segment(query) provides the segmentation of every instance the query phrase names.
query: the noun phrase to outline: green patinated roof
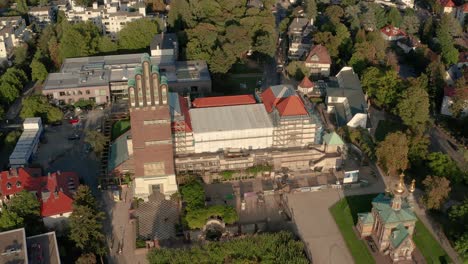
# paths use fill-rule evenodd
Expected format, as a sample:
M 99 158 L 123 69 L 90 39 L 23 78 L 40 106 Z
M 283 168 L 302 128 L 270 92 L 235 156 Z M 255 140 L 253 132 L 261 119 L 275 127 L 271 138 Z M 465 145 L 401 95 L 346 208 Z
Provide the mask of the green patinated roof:
M 127 83 L 129 87 L 135 87 L 136 83 L 135 84 L 135 79 L 131 78 L 133 79 L 129 79 Z
M 358 213 L 358 216 L 362 223 L 365 224 L 373 224 L 374 222 L 374 218 L 372 214 L 373 213 Z
M 393 248 L 398 248 L 405 239 L 409 236 L 409 232 L 408 231 L 403 224 L 399 224 L 396 228 L 392 233 L 390 238 Z
M 385 223 L 392 223 L 410 221 L 416 221 L 417 219 L 413 211 L 409 206 L 403 199 L 402 204 L 400 210 L 394 210 L 391 206 L 392 198 L 388 197 L 383 194 L 379 194 L 372 202 L 373 206 L 378 212 L 380 216 Z
M 152 65 L 151 68 L 151 72 L 154 73 L 159 73 L 159 67 L 156 65 Z
M 149 61 L 151 64 L 151 59 L 149 54 L 148 53 L 144 53 L 141 58 L 141 63 L 143 63 L 145 61 Z
M 333 133 L 328 133 L 323 136 L 323 141 L 328 145 L 344 145 L 344 143 L 340 136 L 335 132 L 331 132 Z
M 139 67 L 136 67 L 134 71 L 135 75 L 139 75 L 138 74 L 142 75 L 143 74 L 143 70 L 141 66 L 137 66 Z
M 161 84 L 166 84 L 167 86 L 168 82 L 167 77 L 163 75 L 162 77 L 161 75 Z
M 112 171 L 118 166 L 124 162 L 129 159 L 129 154 L 127 144 L 127 139 L 130 134 L 130 130 L 120 136 L 111 144 L 110 153 L 108 164 L 108 171 L 110 172 Z

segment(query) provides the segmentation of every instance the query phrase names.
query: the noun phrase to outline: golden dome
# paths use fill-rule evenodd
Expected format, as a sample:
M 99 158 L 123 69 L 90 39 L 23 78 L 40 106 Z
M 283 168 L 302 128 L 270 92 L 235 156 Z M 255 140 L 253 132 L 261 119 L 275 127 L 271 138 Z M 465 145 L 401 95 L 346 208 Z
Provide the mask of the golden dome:
M 413 193 L 415 189 L 415 182 L 416 182 L 414 178 L 411 183 L 411 185 L 409 191 L 409 192 Z
M 395 187 L 395 191 L 397 194 L 401 194 L 405 191 L 404 180 L 404 174 L 402 174 L 404 173 L 400 174 L 400 179 L 398 184 L 396 188 Z

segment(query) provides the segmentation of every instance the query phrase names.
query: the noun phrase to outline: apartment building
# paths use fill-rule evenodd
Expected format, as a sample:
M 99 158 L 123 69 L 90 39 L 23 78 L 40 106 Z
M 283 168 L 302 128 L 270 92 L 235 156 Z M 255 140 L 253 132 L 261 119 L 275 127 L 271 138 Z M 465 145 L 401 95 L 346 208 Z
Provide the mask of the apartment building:
M 30 24 L 34 23 L 38 25 L 38 26 L 42 28 L 46 27 L 50 23 L 54 22 L 55 18 L 55 12 L 52 6 L 39 6 L 35 7 L 30 7 L 29 11 L 28 12 L 29 22 Z
M 13 54 L 14 48 L 19 46 L 31 38 L 32 33 L 26 26 L 26 22 L 22 17 L 18 16 L 13 16 L 11 17 L 0 17 L 0 62 L 9 60 Z

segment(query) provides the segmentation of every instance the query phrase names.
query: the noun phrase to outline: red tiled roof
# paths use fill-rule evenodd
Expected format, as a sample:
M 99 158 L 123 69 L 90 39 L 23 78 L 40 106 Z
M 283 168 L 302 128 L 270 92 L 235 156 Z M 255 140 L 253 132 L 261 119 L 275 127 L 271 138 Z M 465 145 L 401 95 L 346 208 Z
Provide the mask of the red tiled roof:
M 326 47 L 321 45 L 314 45 L 309 52 L 309 55 L 307 56 L 306 63 L 314 63 L 327 64 L 331 64 L 331 58 Z M 313 60 L 312 57 L 316 56 L 315 55 L 317 56 L 317 60 Z
M 381 30 L 381 32 L 389 37 L 400 36 L 406 36 L 406 33 L 398 28 L 395 27 L 391 25 L 390 25 L 383 27 Z
M 441 0 L 439 1 L 443 8 L 444 7 L 454 7 L 455 5 L 453 1 L 451 0 Z
M 307 114 L 307 112 L 300 98 L 295 93 L 293 94 L 289 93 L 291 92 L 288 87 L 283 87 L 280 94 L 287 96 L 282 96 L 276 97 L 271 87 L 263 92 L 261 96 L 264 105 L 268 113 L 272 112 L 275 107 L 279 112 L 280 116 L 302 115 Z
M 311 81 L 310 80 L 306 75 L 298 86 L 304 88 L 310 88 L 314 87 L 314 83 Z
M 444 95 L 446 96 L 453 97 L 455 94 L 455 88 L 450 86 L 446 86 L 445 88 L 444 86 Z
M 211 107 L 230 106 L 238 105 L 255 104 L 256 102 L 255 98 L 251 95 L 237 95 L 233 96 L 224 96 L 212 97 L 196 98 L 192 103 L 193 106 L 197 108 Z
M 282 116 L 290 116 L 303 115 L 307 115 L 307 112 L 301 100 L 298 96 L 291 96 L 281 100 L 282 101 L 277 104 L 277 109 L 281 117 Z
M 3 196 L 15 194 L 23 190 L 31 191 L 35 191 L 39 201 L 41 202 L 41 216 L 44 217 L 70 212 L 72 211 L 73 193 L 79 185 L 78 177 L 76 173 L 72 172 L 53 173 L 47 176 L 40 176 L 41 170 L 39 169 L 25 168 L 20 168 L 16 171 L 13 170 L 0 172 L 0 189 Z
M 464 13 L 468 13 L 468 3 L 466 3 L 463 5 L 463 9 Z

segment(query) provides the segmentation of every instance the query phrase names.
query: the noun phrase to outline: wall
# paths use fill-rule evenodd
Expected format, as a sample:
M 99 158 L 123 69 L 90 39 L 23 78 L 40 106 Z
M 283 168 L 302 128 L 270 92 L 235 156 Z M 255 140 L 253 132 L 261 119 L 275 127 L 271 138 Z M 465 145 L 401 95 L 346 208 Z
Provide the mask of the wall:
M 103 103 L 107 103 L 110 99 L 109 92 L 109 86 L 96 86 L 94 87 L 83 87 L 69 88 L 55 89 L 43 90 L 43 94 L 58 100 L 62 100 L 65 104 L 74 103 L 81 99 L 88 100 L 91 98 L 95 98 L 95 102 L 99 104 Z
M 146 201 L 148 200 L 148 196 L 152 195 L 152 185 L 161 185 L 161 191 L 166 197 L 166 199 L 169 199 L 171 194 L 175 193 L 178 189 L 175 174 L 171 175 L 154 177 L 139 177 L 135 178 L 135 184 L 133 184 L 134 188 L 134 196 L 140 198 L 144 199 Z

